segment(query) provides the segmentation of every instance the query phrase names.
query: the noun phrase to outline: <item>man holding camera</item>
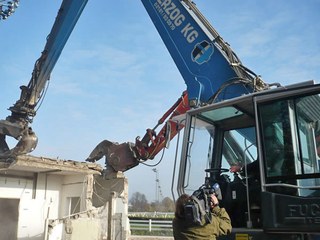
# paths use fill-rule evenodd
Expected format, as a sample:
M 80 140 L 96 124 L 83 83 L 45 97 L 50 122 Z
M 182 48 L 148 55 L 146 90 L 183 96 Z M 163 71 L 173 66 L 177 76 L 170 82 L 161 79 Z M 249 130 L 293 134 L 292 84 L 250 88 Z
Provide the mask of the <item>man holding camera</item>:
M 214 240 L 218 237 L 222 235 L 226 235 L 230 233 L 232 228 L 230 218 L 228 214 L 224 208 L 220 208 L 219 205 L 218 199 L 215 194 L 212 194 L 208 197 L 210 202 L 209 205 L 209 212 L 205 211 L 199 202 L 194 196 L 190 196 L 186 194 L 183 194 L 177 199 L 176 204 L 175 217 L 173 220 L 173 234 L 175 240 L 195 240 L 199 239 L 204 240 Z M 193 213 L 198 210 L 202 213 L 206 212 L 206 217 L 203 219 L 203 213 L 199 223 L 190 220 L 190 214 L 188 213 L 189 209 L 185 207 L 189 204 L 194 204 Z

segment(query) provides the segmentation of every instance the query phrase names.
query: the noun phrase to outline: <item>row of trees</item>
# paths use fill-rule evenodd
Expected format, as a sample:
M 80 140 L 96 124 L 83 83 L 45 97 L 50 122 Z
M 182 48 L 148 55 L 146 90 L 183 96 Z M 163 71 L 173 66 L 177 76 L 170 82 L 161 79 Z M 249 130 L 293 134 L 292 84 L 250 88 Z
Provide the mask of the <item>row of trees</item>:
M 153 211 L 162 212 L 174 212 L 175 206 L 174 202 L 171 198 L 167 197 L 163 198 L 162 201 L 149 203 L 145 195 L 139 192 L 135 192 L 129 200 L 129 212 L 155 212 Z

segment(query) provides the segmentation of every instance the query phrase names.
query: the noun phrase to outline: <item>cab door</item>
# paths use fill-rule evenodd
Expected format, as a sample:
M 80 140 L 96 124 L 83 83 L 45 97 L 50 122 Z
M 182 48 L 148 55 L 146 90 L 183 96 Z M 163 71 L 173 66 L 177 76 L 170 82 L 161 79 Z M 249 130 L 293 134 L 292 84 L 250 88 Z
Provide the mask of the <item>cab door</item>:
M 255 97 L 256 113 L 256 117 L 258 124 L 259 154 L 260 168 L 262 173 L 261 177 L 262 197 L 262 207 L 263 225 L 266 230 L 277 231 L 317 232 L 320 228 L 320 179 L 318 147 L 319 146 L 320 106 L 320 89 L 319 84 L 311 87 L 306 87 L 283 91 L 273 94 Z

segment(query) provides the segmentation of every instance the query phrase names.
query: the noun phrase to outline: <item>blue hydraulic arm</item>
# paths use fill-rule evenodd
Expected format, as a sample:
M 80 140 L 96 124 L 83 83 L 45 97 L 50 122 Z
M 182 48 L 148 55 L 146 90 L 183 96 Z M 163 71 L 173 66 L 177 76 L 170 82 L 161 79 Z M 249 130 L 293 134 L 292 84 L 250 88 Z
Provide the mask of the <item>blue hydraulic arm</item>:
M 51 73 L 65 45 L 77 22 L 88 0 L 63 0 L 53 26 L 49 35 L 48 35 L 46 44 L 42 52 L 40 57 L 36 62 L 33 70 L 31 79 L 27 86 L 20 86 L 21 92 L 20 98 L 13 106 L 9 108 L 12 114 L 5 119 L 7 120 L 0 120 L 0 158 L 5 158 L 30 152 L 36 147 L 37 141 L 37 137 L 29 125 L 32 121 L 37 111 L 36 107 L 44 95 Z M 18 140 L 17 145 L 12 149 L 9 148 L 5 140 L 6 136 L 10 136 Z
M 229 46 L 221 37 L 196 7 L 192 1 L 188 0 L 141 0 L 149 15 L 177 66 L 187 86 L 190 107 L 230 98 L 266 88 L 267 86 L 258 76 L 244 66 Z
M 184 126 L 184 125 L 173 120 L 175 116 L 183 114 L 191 108 L 200 106 L 265 89 L 270 86 L 264 83 L 260 77 L 242 65 L 238 58 L 228 45 L 199 11 L 193 2 L 188 0 L 141 0 L 150 17 L 159 33 L 182 76 L 187 86 L 187 90 L 183 92 L 182 96 L 172 108 L 160 119 L 158 124 L 152 129 L 148 129 L 142 140 L 137 136 L 135 143 L 124 143 L 120 144 L 106 140 L 98 144 L 88 157 L 87 161 L 96 161 L 104 156 L 106 157 L 107 168 L 116 171 L 125 171 L 149 159 L 153 159 Z M 163 122 L 165 118 L 168 119 L 158 134 L 154 130 Z

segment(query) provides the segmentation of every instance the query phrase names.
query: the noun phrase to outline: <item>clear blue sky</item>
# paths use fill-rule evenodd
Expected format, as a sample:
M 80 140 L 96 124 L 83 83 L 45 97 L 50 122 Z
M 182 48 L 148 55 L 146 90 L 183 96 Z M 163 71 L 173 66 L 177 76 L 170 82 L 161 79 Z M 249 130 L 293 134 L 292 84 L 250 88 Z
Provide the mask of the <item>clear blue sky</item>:
M 120 142 L 133 142 L 136 136 L 143 136 L 146 128 L 153 128 L 160 117 L 176 100 L 186 88 L 185 84 L 140 1 L 124 0 L 111 1 L 99 0 L 89 0 L 87 5 L 62 54 L 51 76 L 51 82 L 45 99 L 35 118 L 32 126 L 39 139 L 38 148 L 31 154 L 38 156 L 84 161 L 94 147 L 103 139 Z M 258 74 L 267 82 L 279 82 L 284 85 L 312 79 L 320 83 L 320 0 L 272 0 L 264 1 L 246 0 L 242 1 L 220 0 L 196 0 L 197 6 L 221 35 L 230 45 L 245 65 Z M 13 105 L 20 95 L 19 86 L 27 84 L 30 79 L 33 66 L 44 47 L 46 37 L 50 31 L 60 5 L 62 1 L 21 0 L 19 7 L 11 17 L 0 23 L 1 50 L 0 55 L 1 88 L 0 101 L 0 119 L 4 119 L 11 113 L 6 109 Z M 155 200 L 155 174 L 150 167 L 139 166 L 125 173 L 129 181 L 129 195 L 137 191 L 145 194 L 150 202 Z M 171 196 L 170 192 L 175 143 L 173 141 L 163 160 L 157 167 L 163 196 Z M 156 163 L 160 157 L 148 163 Z

